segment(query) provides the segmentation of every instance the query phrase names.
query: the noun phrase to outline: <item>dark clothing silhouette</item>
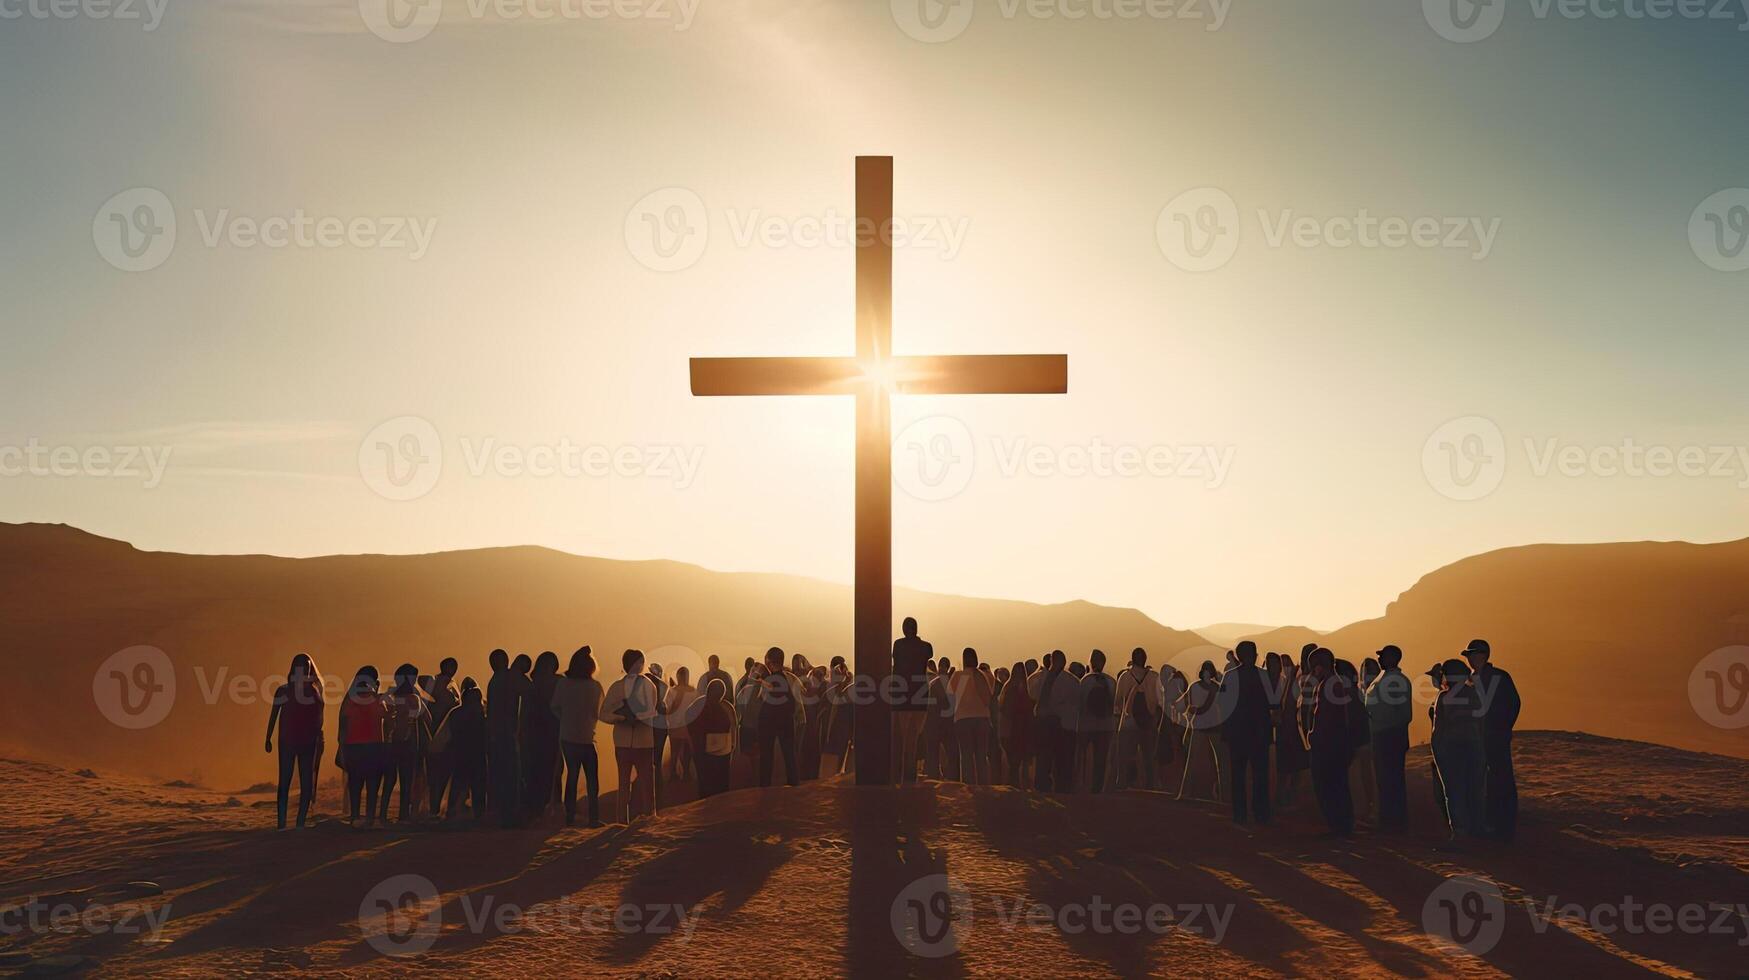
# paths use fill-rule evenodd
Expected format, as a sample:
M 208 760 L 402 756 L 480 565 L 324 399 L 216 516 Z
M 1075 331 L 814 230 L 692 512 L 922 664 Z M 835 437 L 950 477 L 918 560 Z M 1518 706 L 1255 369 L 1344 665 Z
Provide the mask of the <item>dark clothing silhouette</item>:
M 893 712 L 926 710 L 930 703 L 928 684 L 931 678 L 926 667 L 934 658 L 932 645 L 918 637 L 906 636 L 895 641 L 892 654 L 893 690 L 896 696 L 892 704 Z
M 1511 674 L 1490 664 L 1483 665 L 1475 674 L 1474 682 L 1486 698 L 1483 719 L 1483 734 L 1486 769 L 1485 786 L 1485 819 L 1489 834 L 1509 843 L 1515 835 L 1518 809 L 1518 797 L 1512 757 L 1513 729 L 1521 710 L 1521 700 Z
M 1356 693 L 1340 676 L 1331 676 L 1318 681 L 1312 711 L 1313 723 L 1309 734 L 1311 770 L 1315 794 L 1327 825 L 1332 833 L 1345 836 L 1353 831 L 1354 811 L 1349 779 L 1349 768 L 1352 752 L 1349 710 Z
M 1222 726 L 1222 738 L 1228 748 L 1229 786 L 1234 822 L 1243 823 L 1254 816 L 1258 822 L 1266 823 L 1271 819 L 1269 761 L 1277 703 L 1271 695 L 1271 681 L 1265 672 L 1257 667 L 1241 664 L 1228 670 L 1222 678 L 1219 701 L 1227 713 Z
M 519 747 L 520 715 L 527 678 L 507 668 L 495 672 L 488 683 L 485 708 L 492 806 L 498 813 L 501 825 L 508 827 L 518 823 L 520 811 L 521 764 Z
M 443 814 L 453 821 L 461 816 L 460 810 L 464 799 L 470 804 L 475 820 L 483 819 L 486 811 L 488 766 L 488 744 L 485 716 L 477 695 L 470 694 L 460 705 L 448 713 L 434 741 L 441 743 L 450 769 L 447 806 Z
M 596 748 L 593 743 L 561 742 L 565 772 L 565 780 L 563 794 L 567 825 L 574 823 L 576 814 L 579 770 L 585 778 L 589 826 L 599 825 L 599 762 Z
M 1379 795 L 1379 825 L 1382 830 L 1399 831 L 1407 828 L 1407 796 L 1405 771 L 1406 757 L 1409 746 L 1409 735 L 1407 727 L 1374 732 L 1372 736 L 1373 762 Z

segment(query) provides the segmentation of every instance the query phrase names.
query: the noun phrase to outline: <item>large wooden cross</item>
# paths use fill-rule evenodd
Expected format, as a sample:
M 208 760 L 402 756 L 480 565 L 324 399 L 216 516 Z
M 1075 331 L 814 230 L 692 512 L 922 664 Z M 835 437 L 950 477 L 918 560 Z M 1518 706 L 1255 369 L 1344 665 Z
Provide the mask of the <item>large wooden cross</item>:
M 891 353 L 893 173 L 891 157 L 856 157 L 856 353 L 854 357 L 691 358 L 691 391 L 696 396 L 799 395 L 846 394 L 856 397 L 854 671 L 865 692 L 879 693 L 891 672 L 892 602 L 891 555 L 891 394 L 1066 393 L 1067 355 L 978 355 L 895 357 Z M 890 706 L 879 696 L 860 700 L 854 710 L 856 781 L 865 785 L 890 783 Z

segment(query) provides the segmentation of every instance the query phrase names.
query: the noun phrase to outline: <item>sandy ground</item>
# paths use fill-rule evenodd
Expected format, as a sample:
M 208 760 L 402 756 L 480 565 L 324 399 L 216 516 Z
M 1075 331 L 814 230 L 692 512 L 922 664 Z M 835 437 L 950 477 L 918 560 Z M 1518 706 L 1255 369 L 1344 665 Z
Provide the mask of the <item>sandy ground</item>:
M 1435 831 L 1424 747 L 1411 756 L 1413 834 L 1321 840 L 1305 802 L 1267 831 L 1234 827 L 1222 807 L 1147 792 L 1071 797 L 933 783 L 907 789 L 859 789 L 839 779 L 793 789 L 749 790 L 670 808 L 655 819 L 600 829 L 354 831 L 330 815 L 339 801 L 330 790 L 314 829 L 275 834 L 270 796 L 164 785 L 0 760 L 0 903 L 6 904 L 0 971 L 211 976 L 271 971 L 369 975 L 426 972 L 530 976 L 1207 976 L 1296 975 L 1519 976 L 1744 975 L 1749 971 L 1749 762 L 1582 735 L 1528 733 L 1518 749 L 1525 815 L 1517 845 L 1447 845 Z

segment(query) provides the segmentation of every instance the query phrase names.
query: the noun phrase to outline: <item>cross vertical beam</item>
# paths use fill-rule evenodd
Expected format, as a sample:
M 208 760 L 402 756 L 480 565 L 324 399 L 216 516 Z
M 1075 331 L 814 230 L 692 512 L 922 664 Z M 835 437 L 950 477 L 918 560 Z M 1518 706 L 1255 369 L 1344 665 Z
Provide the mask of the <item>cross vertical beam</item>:
M 883 385 L 862 385 L 856 397 L 854 675 L 881 683 L 890 675 L 892 623 L 890 394 Z M 890 231 L 893 212 L 893 160 L 885 155 L 856 157 L 856 355 L 863 364 L 878 364 L 891 355 L 892 293 L 892 253 Z M 862 698 L 854 710 L 855 774 L 858 785 L 882 785 L 891 781 L 891 707 L 879 696 Z

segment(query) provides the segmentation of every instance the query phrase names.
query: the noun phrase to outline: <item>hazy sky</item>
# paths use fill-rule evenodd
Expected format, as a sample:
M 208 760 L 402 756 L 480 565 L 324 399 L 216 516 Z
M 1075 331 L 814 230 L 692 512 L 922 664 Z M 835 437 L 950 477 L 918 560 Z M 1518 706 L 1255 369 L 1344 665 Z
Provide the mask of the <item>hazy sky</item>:
M 1089 0 L 840 2 L 444 0 L 441 23 L 384 18 L 375 0 L 128 0 L 138 20 L 94 17 L 107 3 L 0 0 L 0 322 L 0 520 L 68 522 L 153 549 L 291 554 L 424 551 L 517 543 L 848 580 L 851 567 L 851 403 L 826 399 L 692 399 L 687 356 L 851 353 L 853 253 L 835 233 L 852 212 L 855 154 L 896 156 L 895 344 L 899 352 L 1067 352 L 1068 396 L 901 399 L 896 411 L 895 568 L 901 584 L 956 593 L 1132 605 L 1178 627 L 1229 619 L 1332 627 L 1375 614 L 1423 573 L 1470 553 L 1527 542 L 1740 538 L 1749 522 L 1749 190 L 1749 17 L 1653 19 L 1642 5 L 1416 4 Z

